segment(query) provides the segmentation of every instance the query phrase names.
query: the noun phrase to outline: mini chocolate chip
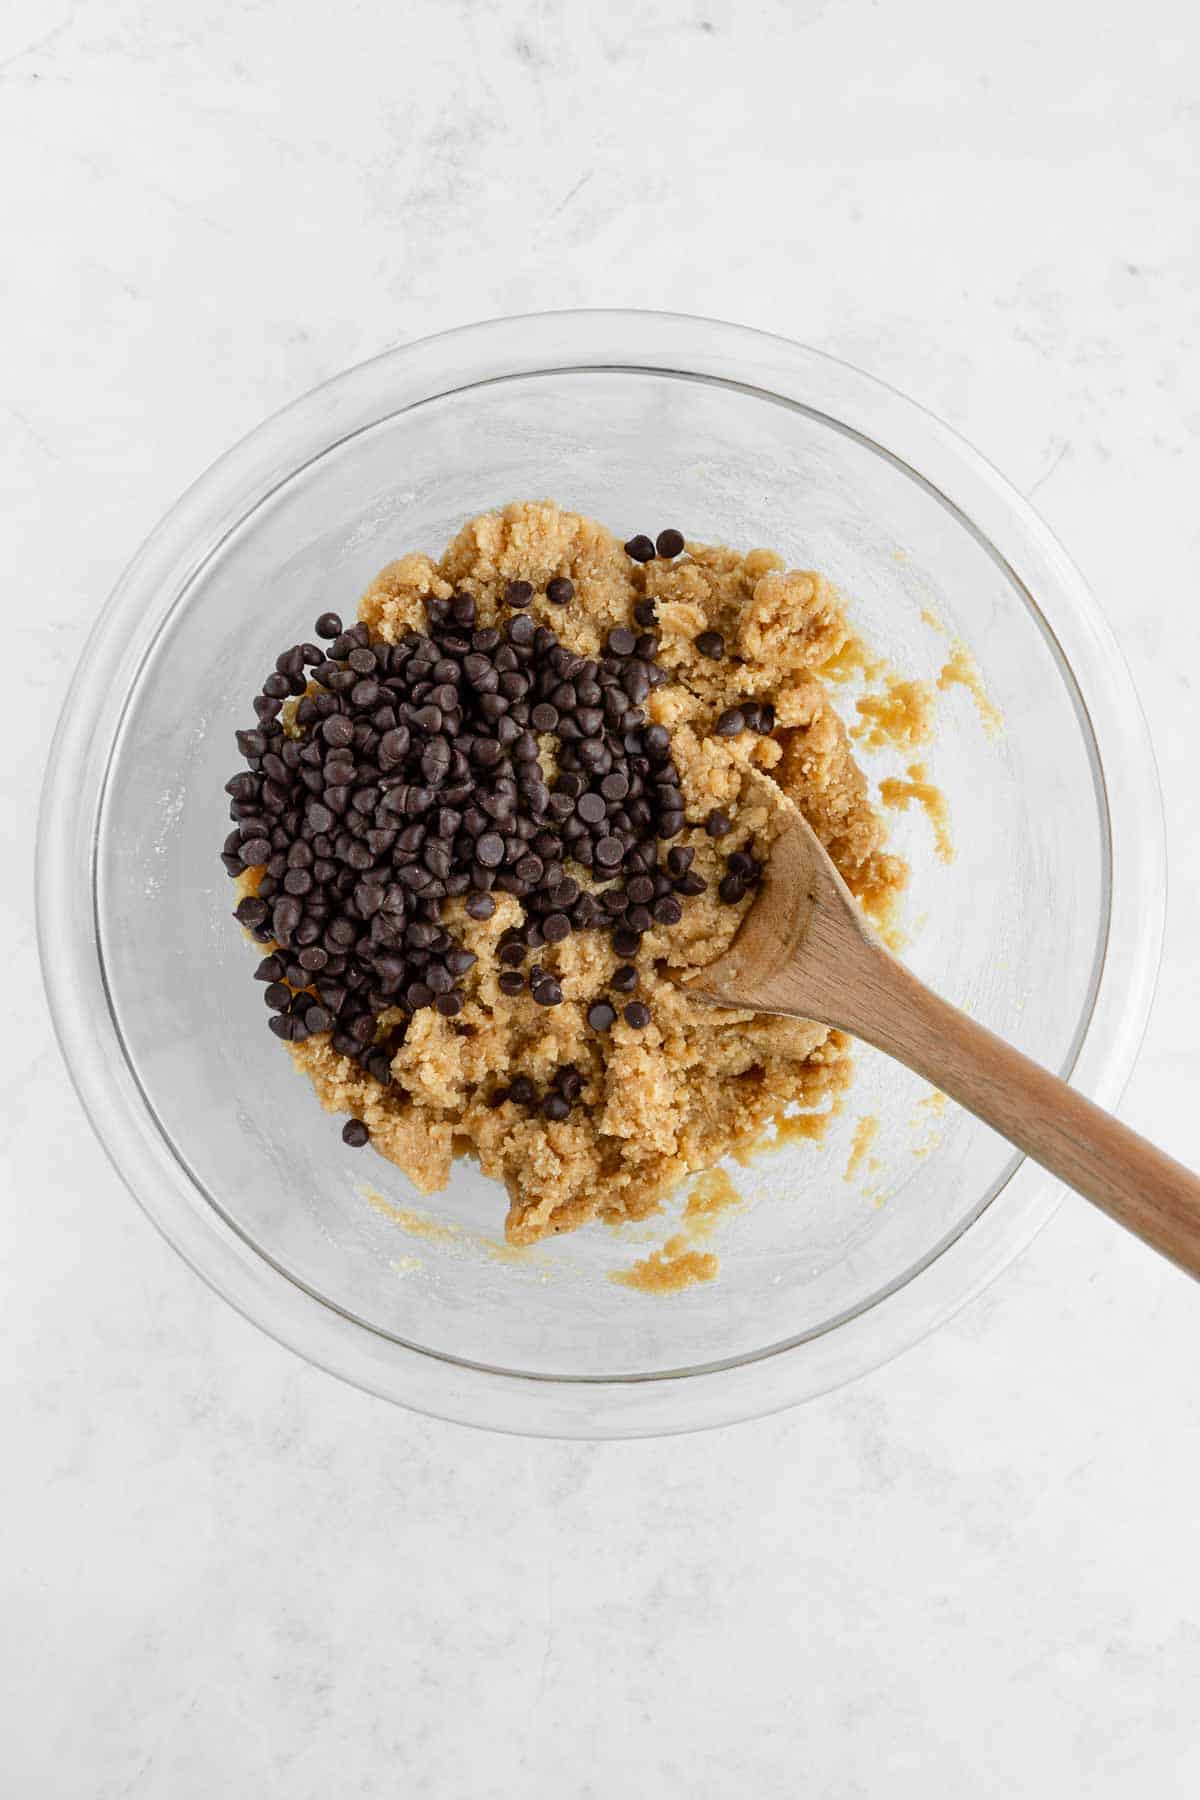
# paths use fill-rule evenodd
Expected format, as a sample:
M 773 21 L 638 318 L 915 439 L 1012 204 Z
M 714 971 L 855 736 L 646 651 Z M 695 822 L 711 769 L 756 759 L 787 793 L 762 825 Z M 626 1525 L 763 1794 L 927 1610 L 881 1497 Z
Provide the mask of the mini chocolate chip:
M 642 1001 L 634 1001 L 625 1008 L 623 1015 L 624 1020 L 631 1028 L 640 1030 L 649 1024 L 651 1016 L 649 1008 Z
M 683 914 L 683 908 L 677 899 L 670 897 L 662 897 L 656 901 L 653 907 L 653 917 L 659 923 L 665 926 L 673 926 L 681 921 Z
M 584 1084 L 583 1076 L 573 1064 L 561 1065 L 555 1072 L 554 1083 L 557 1089 L 570 1104 L 574 1104 L 580 1097 Z
M 611 985 L 616 992 L 623 993 L 633 992 L 637 989 L 639 978 L 637 969 L 631 965 L 625 964 L 617 968 L 611 979 Z
M 705 657 L 712 660 L 721 660 L 725 654 L 726 646 L 724 637 L 718 631 L 705 631 L 698 635 L 694 641 L 696 650 Z
M 363 1147 L 369 1142 L 370 1134 L 366 1125 L 360 1120 L 352 1117 L 344 1126 L 342 1132 L 342 1140 L 347 1146 L 355 1148 Z
M 749 877 L 755 873 L 757 866 L 753 858 L 742 851 L 734 851 L 727 859 L 727 867 L 728 871 L 741 877 Z
M 525 984 L 525 977 L 520 971 L 512 970 L 506 970 L 498 976 L 498 986 L 501 992 L 511 997 L 521 993 Z
M 549 914 L 542 920 L 542 930 L 544 939 L 548 943 L 561 942 L 571 934 L 571 922 L 565 913 L 555 911 Z
M 591 893 L 584 891 L 572 907 L 572 917 L 575 928 L 581 930 L 598 928 L 604 923 L 605 915 L 599 903 Z
M 541 1109 L 544 1117 L 551 1121 L 560 1122 L 568 1119 L 571 1109 L 570 1104 L 561 1093 L 550 1093 L 543 1099 Z
M 712 809 L 705 820 L 705 831 L 712 838 L 719 838 L 728 834 L 732 828 L 731 822 L 726 814 L 718 809 Z
M 639 601 L 634 605 L 633 614 L 635 622 L 647 629 L 652 628 L 657 622 L 657 613 L 656 602 L 652 599 L 647 598 Z
M 679 555 L 685 547 L 685 541 L 682 533 L 672 527 L 660 532 L 655 541 L 655 546 L 658 556 L 665 559 L 671 559 Z
M 623 658 L 633 654 L 636 642 L 635 634 L 623 627 L 619 627 L 610 632 L 607 642 L 607 649 L 610 654 Z
M 612 943 L 614 951 L 619 955 L 626 957 L 637 954 L 641 943 L 641 934 L 627 926 L 623 925 L 618 927 L 612 934 Z
M 283 971 L 283 962 L 278 956 L 272 954 L 261 960 L 254 972 L 254 978 L 261 981 L 272 983 L 280 981 Z
M 314 630 L 317 637 L 325 640 L 336 639 L 342 634 L 342 622 L 338 614 L 331 611 L 322 614 L 315 622 Z
M 611 1004 L 603 1000 L 593 1002 L 587 1013 L 587 1022 L 592 1029 L 598 1031 L 608 1031 L 615 1021 L 616 1013 Z
M 563 991 L 559 983 L 553 977 L 547 976 L 531 989 L 535 1003 L 543 1007 L 552 1007 L 561 1003 L 563 999 Z
M 626 553 L 631 559 L 640 563 L 647 563 L 655 557 L 655 547 L 653 542 L 647 535 L 639 534 L 626 541 L 623 547 Z
M 517 1105 L 531 1105 L 536 1098 L 536 1091 L 532 1080 L 524 1075 L 518 1075 L 511 1084 L 509 1090 L 509 1096 Z
M 251 929 L 263 925 L 268 917 L 269 911 L 266 901 L 253 896 L 247 896 L 239 902 L 233 914 L 243 926 Z
M 575 810 L 579 817 L 587 823 L 593 825 L 601 823 L 607 815 L 608 810 L 602 795 L 590 792 L 580 795 Z
M 448 969 L 439 962 L 431 961 L 424 971 L 424 982 L 435 996 L 439 996 L 450 991 L 453 986 L 453 979 Z
M 724 710 L 717 719 L 714 726 L 714 734 L 720 737 L 731 737 L 740 734 L 745 728 L 745 721 L 743 713 L 739 707 L 731 707 Z
M 746 890 L 744 880 L 736 874 L 726 874 L 721 880 L 718 886 L 718 894 L 721 901 L 726 904 L 733 905 L 738 903 L 744 898 Z
M 456 991 L 452 989 L 437 995 L 435 1002 L 436 1011 L 443 1017 L 455 1017 L 461 1012 L 463 1004 L 462 996 Z
M 320 733 L 330 748 L 341 752 L 354 742 L 354 726 L 344 713 L 335 713 L 332 718 L 328 718 L 320 728 Z
M 575 591 L 574 584 L 566 577 L 557 577 L 548 582 L 545 590 L 547 599 L 557 605 L 566 605 L 574 597 Z
M 504 597 L 507 604 L 515 608 L 523 608 L 529 605 L 533 595 L 533 586 L 526 580 L 512 580 L 507 584 Z
M 481 921 L 491 918 L 495 911 L 495 901 L 490 893 L 475 893 L 469 895 L 465 902 L 465 910 L 471 918 Z

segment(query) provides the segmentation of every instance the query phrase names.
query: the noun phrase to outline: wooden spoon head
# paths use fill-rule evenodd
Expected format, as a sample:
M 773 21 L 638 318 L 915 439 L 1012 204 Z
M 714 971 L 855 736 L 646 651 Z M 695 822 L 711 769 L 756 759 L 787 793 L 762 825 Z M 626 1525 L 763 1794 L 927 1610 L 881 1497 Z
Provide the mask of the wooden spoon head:
M 756 897 L 728 951 L 687 981 L 688 995 L 711 1004 L 800 1016 L 831 1024 L 839 1023 L 845 1010 L 841 1003 L 845 984 L 854 982 L 856 963 L 882 948 L 833 863 L 806 820 L 799 813 L 774 844 Z

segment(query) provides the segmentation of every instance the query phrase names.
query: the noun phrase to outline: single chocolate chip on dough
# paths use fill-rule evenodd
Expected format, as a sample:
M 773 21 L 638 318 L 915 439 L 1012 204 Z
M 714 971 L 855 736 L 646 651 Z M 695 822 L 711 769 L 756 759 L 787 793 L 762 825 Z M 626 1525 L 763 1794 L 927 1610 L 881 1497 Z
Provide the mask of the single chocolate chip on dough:
M 356 1118 L 351 1118 L 344 1126 L 341 1134 L 344 1143 L 351 1147 L 363 1147 L 368 1143 L 370 1135 L 368 1128 L 362 1121 Z
M 639 533 L 626 542 L 623 546 L 627 554 L 632 560 L 642 563 L 652 561 L 656 553 L 653 541 L 647 536 Z
M 587 1012 L 587 1022 L 593 1030 L 600 1032 L 609 1030 L 615 1021 L 616 1013 L 611 1004 L 604 1000 L 600 1000 L 593 1003 Z
M 642 1002 L 634 1001 L 625 1008 L 623 1016 L 625 1023 L 635 1029 L 642 1029 L 649 1024 L 651 1016 L 649 1008 Z
M 545 590 L 547 599 L 556 605 L 567 605 L 574 596 L 575 590 L 574 585 L 570 579 L 563 577 L 557 577 L 548 582 Z
M 726 646 L 724 637 L 718 631 L 706 631 L 699 634 L 694 641 L 696 650 L 705 657 L 711 660 L 720 660 L 724 657 Z
M 563 1064 L 555 1071 L 554 1085 L 569 1103 L 574 1104 L 582 1093 L 584 1085 L 583 1074 L 572 1064 Z
M 685 546 L 685 540 L 683 534 L 674 528 L 667 528 L 659 533 L 655 541 L 655 548 L 659 557 L 666 559 L 673 559 L 681 553 Z

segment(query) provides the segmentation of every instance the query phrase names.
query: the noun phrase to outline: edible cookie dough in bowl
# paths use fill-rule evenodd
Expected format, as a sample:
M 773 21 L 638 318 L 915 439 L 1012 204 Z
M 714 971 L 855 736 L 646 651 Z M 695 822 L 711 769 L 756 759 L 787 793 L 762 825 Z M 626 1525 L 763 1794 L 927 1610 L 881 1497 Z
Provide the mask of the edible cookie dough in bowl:
M 1030 509 L 942 425 L 864 375 L 784 341 L 705 321 L 632 314 L 561 314 L 468 328 L 354 368 L 267 423 L 203 477 L 150 538 L 103 614 L 69 698 L 47 780 L 39 856 L 39 921 L 47 985 L 69 1067 L 100 1136 L 138 1198 L 194 1267 L 249 1316 L 321 1365 L 403 1404 L 495 1428 L 600 1435 L 689 1429 L 781 1407 L 863 1372 L 947 1316 L 1018 1252 L 1055 1203 L 1053 1184 L 910 1074 L 819 1026 L 700 1011 L 679 981 L 729 941 L 786 809 L 801 804 L 869 910 L 924 980 L 1103 1103 L 1115 1102 L 1145 1021 L 1161 930 L 1161 836 L 1152 763 L 1129 680 L 1080 580 Z M 295 856 L 226 834 L 239 742 L 251 769 L 349 712 L 353 681 L 368 766 L 352 802 L 414 810 L 368 820 L 377 858 L 406 830 L 425 871 L 389 902 L 356 886 L 350 940 L 378 913 L 368 970 L 325 933 L 298 964 L 307 872 L 338 835 L 321 811 Z M 514 695 L 552 652 L 520 777 L 457 796 L 436 832 L 406 729 L 382 756 L 364 716 L 377 675 L 403 708 L 430 704 L 402 687 L 405 658 L 438 686 L 453 728 L 463 710 L 432 647 L 440 631 L 459 634 L 481 691 Z M 312 646 L 258 720 L 250 704 L 288 646 Z M 347 764 L 359 753 L 338 724 L 321 741 Z M 431 867 L 444 899 L 413 902 Z M 372 1144 L 343 1142 L 348 1118 Z

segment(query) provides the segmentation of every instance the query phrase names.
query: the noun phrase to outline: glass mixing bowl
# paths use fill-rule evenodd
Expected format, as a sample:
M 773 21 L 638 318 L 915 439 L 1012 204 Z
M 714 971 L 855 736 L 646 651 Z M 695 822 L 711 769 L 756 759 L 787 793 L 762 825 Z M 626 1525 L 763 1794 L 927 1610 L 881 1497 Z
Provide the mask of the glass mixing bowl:
M 727 324 L 651 313 L 550 314 L 477 325 L 390 352 L 331 381 L 260 427 L 203 476 L 156 529 L 108 601 L 70 691 L 47 773 L 39 846 L 39 930 L 50 1002 L 67 1063 L 99 1137 L 144 1209 L 199 1274 L 250 1318 L 318 1364 L 393 1401 L 479 1426 L 562 1435 L 626 1435 L 696 1428 L 778 1409 L 862 1373 L 943 1320 L 1009 1262 L 1054 1209 L 1056 1185 L 977 1121 L 936 1107 L 915 1077 L 864 1049 L 846 1111 L 821 1144 L 795 1141 L 733 1172 L 744 1202 L 713 1241 L 724 1265 L 717 1283 L 656 1299 L 607 1279 L 668 1235 L 668 1221 L 615 1234 L 600 1224 L 515 1257 L 500 1247 L 504 1195 L 465 1162 L 445 1195 L 421 1199 L 383 1158 L 352 1152 L 265 1028 L 261 994 L 218 860 L 238 728 L 261 673 L 329 607 L 347 613 L 379 566 L 410 547 L 436 552 L 468 515 L 515 498 L 552 496 L 626 534 L 673 525 L 702 540 L 773 548 L 839 583 L 862 635 L 903 673 L 934 680 L 960 638 L 971 649 L 1004 729 L 990 735 L 967 687 L 945 690 L 927 763 L 949 801 L 957 860 L 942 867 L 921 814 L 897 816 L 893 841 L 912 861 L 908 960 L 940 992 L 1102 1103 L 1114 1104 L 1131 1067 L 1150 1004 L 1163 918 L 1163 830 L 1152 753 L 1127 671 L 1078 574 L 1028 504 L 943 424 L 881 383 L 805 347 Z M 879 1121 L 871 1149 L 845 1178 L 861 1119 Z M 867 761 L 874 776 L 903 766 L 886 752 Z

